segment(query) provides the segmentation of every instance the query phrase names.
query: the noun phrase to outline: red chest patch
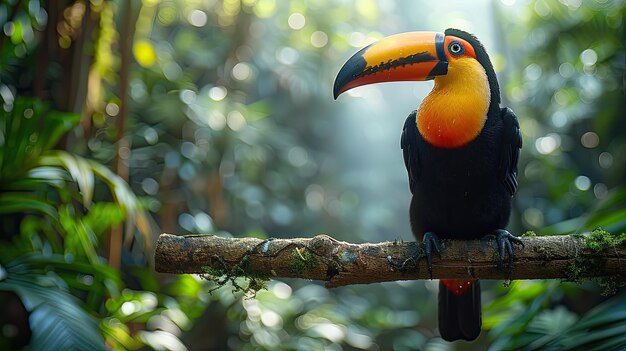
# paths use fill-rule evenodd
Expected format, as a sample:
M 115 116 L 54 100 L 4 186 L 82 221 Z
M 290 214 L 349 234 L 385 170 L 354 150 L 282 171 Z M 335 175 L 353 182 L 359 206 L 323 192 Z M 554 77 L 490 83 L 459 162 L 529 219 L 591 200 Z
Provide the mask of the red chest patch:
M 450 291 L 454 294 L 458 296 L 463 294 L 468 290 L 471 288 L 474 283 L 474 281 L 468 280 L 441 280 L 442 284 Z

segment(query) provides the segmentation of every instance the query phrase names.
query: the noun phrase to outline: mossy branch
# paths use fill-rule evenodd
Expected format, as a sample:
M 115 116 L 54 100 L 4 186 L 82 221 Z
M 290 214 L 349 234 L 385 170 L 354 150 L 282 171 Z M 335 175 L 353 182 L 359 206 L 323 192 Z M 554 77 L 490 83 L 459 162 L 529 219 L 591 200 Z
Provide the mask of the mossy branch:
M 227 238 L 211 235 L 190 235 L 182 236 L 162 234 L 158 240 L 155 254 L 156 270 L 163 273 L 210 273 L 214 276 L 221 272 L 232 278 L 234 270 L 227 267 L 236 267 L 243 277 L 283 277 L 324 280 L 327 287 L 401 280 L 429 279 L 421 243 L 413 242 L 391 242 L 354 244 L 335 240 L 326 234 L 309 238 L 278 239 L 264 240 L 253 238 Z M 511 275 L 507 277 L 507 270 L 499 266 L 495 240 L 488 238 L 477 240 L 442 240 L 442 258 L 433 257 L 433 278 L 464 279 L 562 279 L 574 281 L 592 277 L 611 277 L 611 283 L 624 281 L 626 274 L 626 236 L 613 236 L 603 230 L 598 230 L 586 235 L 523 236 L 524 248 L 514 246 L 514 265 Z

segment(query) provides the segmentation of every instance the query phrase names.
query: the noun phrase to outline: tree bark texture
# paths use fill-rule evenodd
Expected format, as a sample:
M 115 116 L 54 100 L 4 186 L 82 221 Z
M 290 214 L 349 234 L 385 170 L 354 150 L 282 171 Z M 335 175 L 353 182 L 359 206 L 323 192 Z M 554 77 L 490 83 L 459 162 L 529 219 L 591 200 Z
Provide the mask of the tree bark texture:
M 338 241 L 327 235 L 320 235 L 310 238 L 276 239 L 264 240 L 253 238 L 228 238 L 211 235 L 190 235 L 182 236 L 162 234 L 157 243 L 155 255 L 156 271 L 164 273 L 203 273 L 203 266 L 225 271 L 234 266 L 243 267 L 246 272 L 278 278 L 282 277 L 324 280 L 327 287 L 402 280 L 429 279 L 422 243 L 400 241 L 356 244 Z M 626 247 L 624 243 L 606 248 L 601 251 L 590 249 L 585 243 L 586 237 L 582 235 L 557 235 L 553 236 L 522 237 L 524 247 L 515 244 L 512 270 L 509 276 L 507 268 L 501 265 L 494 238 L 486 237 L 479 240 L 442 240 L 442 257 L 433 256 L 433 278 L 438 279 L 579 279 L 583 277 L 622 276 L 626 273 Z M 504 260 L 504 266 L 508 261 L 508 255 Z

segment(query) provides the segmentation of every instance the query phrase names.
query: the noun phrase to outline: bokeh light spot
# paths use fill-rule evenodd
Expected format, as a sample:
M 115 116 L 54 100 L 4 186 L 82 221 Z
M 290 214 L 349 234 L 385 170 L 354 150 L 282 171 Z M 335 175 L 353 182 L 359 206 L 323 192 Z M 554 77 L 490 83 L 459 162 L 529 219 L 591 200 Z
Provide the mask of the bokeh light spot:
M 545 1 L 541 0 L 535 2 L 534 10 L 539 16 L 544 17 L 549 17 L 552 13 L 552 12 L 549 6 Z
M 134 303 L 130 301 L 125 301 L 120 308 L 120 310 L 123 315 L 130 315 L 136 312 L 137 310 Z
M 148 144 L 153 145 L 155 145 L 158 141 L 159 137 L 157 132 L 154 128 L 150 127 L 146 127 L 143 133 L 144 138 Z
M 227 91 L 225 87 L 220 86 L 216 86 L 211 88 L 208 93 L 210 98 L 215 101 L 219 101 L 223 100 L 226 96 L 227 95 Z
M 281 299 L 287 299 L 291 297 L 292 293 L 292 288 L 288 285 L 282 282 L 276 282 L 272 287 L 271 289 L 275 296 Z
M 176 20 L 177 14 L 176 8 L 171 4 L 164 2 L 158 11 L 157 15 L 157 19 L 160 24 L 167 26 L 167 25 L 171 25 Z
M 559 67 L 559 74 L 564 78 L 568 78 L 572 77 L 575 72 L 575 70 L 572 64 L 568 62 L 563 62 Z
M 208 120 L 208 124 L 211 129 L 218 131 L 222 130 L 226 125 L 226 117 L 221 112 L 217 111 L 214 110 L 209 113 Z
M 190 232 L 194 230 L 195 226 L 195 221 L 193 216 L 188 213 L 181 213 L 183 214 L 179 215 L 178 222 L 181 227 L 186 230 Z
M 307 151 L 303 148 L 299 147 L 292 147 L 289 151 L 287 157 L 288 155 L 288 161 L 295 167 L 300 167 L 307 163 L 308 159 L 308 155 Z
M 105 111 L 107 114 L 108 115 L 113 117 L 118 115 L 120 108 L 117 104 L 113 102 L 109 102 L 105 107 Z
M 133 49 L 133 53 L 136 60 L 141 66 L 145 67 L 149 67 L 153 65 L 156 61 L 156 53 L 154 48 L 152 44 L 145 40 L 139 40 L 134 43 Z
M 193 9 L 189 14 L 187 18 L 190 24 L 196 27 L 203 27 L 207 22 L 207 14 L 203 11 L 197 9 Z
M 125 160 L 129 158 L 131 153 L 131 151 L 129 147 L 123 146 L 124 147 L 120 147 L 118 151 L 118 155 L 121 159 Z
M 362 47 L 366 37 L 363 33 L 354 31 L 356 32 L 351 32 L 348 36 L 348 41 L 351 46 L 356 47 Z
M 266 326 L 270 328 L 281 328 L 283 323 L 282 317 L 275 312 L 270 310 L 263 311 L 260 317 L 262 323 Z
M 169 80 L 173 82 L 177 80 L 183 74 L 182 69 L 178 63 L 171 61 L 172 62 L 167 62 L 163 67 L 163 73 L 165 77 Z
M 596 52 L 592 49 L 585 49 L 580 55 L 581 62 L 586 66 L 594 66 L 597 61 L 598 57 Z
M 289 27 L 295 30 L 299 30 L 303 28 L 305 26 L 306 20 L 304 15 L 296 12 L 291 14 L 288 19 L 288 23 Z
M 235 65 L 232 70 L 232 77 L 240 81 L 243 81 L 249 78 L 251 74 L 251 70 L 249 65 L 243 62 L 240 62 Z
M 310 40 L 312 45 L 317 48 L 321 48 L 325 46 L 328 42 L 328 36 L 325 32 L 321 31 L 316 31 L 312 33 Z
M 194 215 L 195 225 L 197 229 L 198 230 L 202 232 L 209 232 L 213 230 L 213 222 L 210 216 L 207 214 L 203 212 L 199 212 Z
M 157 181 L 155 179 L 151 178 L 146 178 L 142 180 L 141 186 L 145 193 L 149 195 L 156 195 L 159 189 L 159 185 Z
M 613 157 L 611 153 L 607 152 L 603 152 L 599 155 L 598 160 L 600 167 L 605 168 L 610 168 L 613 164 Z
M 559 147 L 561 143 L 561 139 L 559 135 L 555 133 L 551 133 L 546 136 L 539 138 L 535 141 L 535 146 L 538 152 L 545 155 L 553 152 Z
M 532 63 L 525 68 L 524 73 L 527 80 L 533 81 L 539 79 L 542 75 L 542 71 L 541 67 L 537 64 L 536 63 Z
M 313 185 L 308 186 L 305 192 L 305 200 L 308 208 L 314 211 L 319 211 L 323 208 L 324 200 L 324 190 L 321 186 L 316 184 L 311 184 Z
M 246 125 L 246 121 L 244 116 L 243 116 L 241 112 L 234 110 L 229 113 L 227 117 L 227 125 L 234 131 L 239 131 L 243 129 Z
M 585 176 L 582 175 L 577 177 L 576 176 L 575 183 L 576 188 L 582 191 L 585 191 L 589 190 L 591 186 L 591 182 L 589 178 Z
M 259 0 L 255 6 L 254 9 L 255 14 L 260 18 L 268 18 L 272 16 L 275 12 L 276 10 L 276 0 Z
M 557 111 L 556 110 L 552 116 L 551 115 L 551 120 L 554 126 L 558 128 L 564 127 L 567 123 L 568 119 L 566 113 L 560 110 Z
M 279 49 L 276 56 L 279 61 L 280 62 L 287 65 L 291 65 L 295 64 L 298 60 L 299 59 L 299 55 L 298 51 L 291 47 L 284 47 L 280 49 Z
M 593 190 L 594 194 L 598 199 L 602 199 L 606 198 L 608 194 L 608 190 L 607 186 L 603 183 L 598 183 L 594 186 Z
M 536 208 L 527 208 L 523 213 L 523 220 L 529 225 L 536 228 L 543 226 L 544 222 L 544 217 L 542 211 Z
M 183 89 L 182 91 L 181 89 L 179 96 L 182 102 L 186 104 L 190 104 L 194 102 L 196 98 L 196 94 L 194 91 L 187 89 Z
M 581 143 L 584 147 L 589 148 L 594 148 L 598 146 L 599 144 L 599 136 L 595 133 L 590 131 L 585 133 L 581 136 Z

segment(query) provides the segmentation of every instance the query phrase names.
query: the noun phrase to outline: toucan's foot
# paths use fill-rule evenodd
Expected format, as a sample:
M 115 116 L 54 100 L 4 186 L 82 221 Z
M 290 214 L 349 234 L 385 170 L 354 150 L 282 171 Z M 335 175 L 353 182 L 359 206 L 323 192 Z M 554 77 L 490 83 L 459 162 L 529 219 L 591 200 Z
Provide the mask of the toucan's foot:
M 499 259 L 499 263 L 501 267 L 504 262 L 505 251 L 508 256 L 507 273 L 509 277 L 512 273 L 513 261 L 513 253 L 512 244 L 519 244 L 523 249 L 524 244 L 521 238 L 514 236 L 506 230 L 502 229 L 499 229 L 493 232 L 496 237 L 496 241 L 498 249 Z
M 423 239 L 424 250 L 427 260 L 427 266 L 429 273 L 430 279 L 433 279 L 432 272 L 432 259 L 433 249 L 441 259 L 441 245 L 440 240 L 436 234 L 432 232 L 425 232 Z

